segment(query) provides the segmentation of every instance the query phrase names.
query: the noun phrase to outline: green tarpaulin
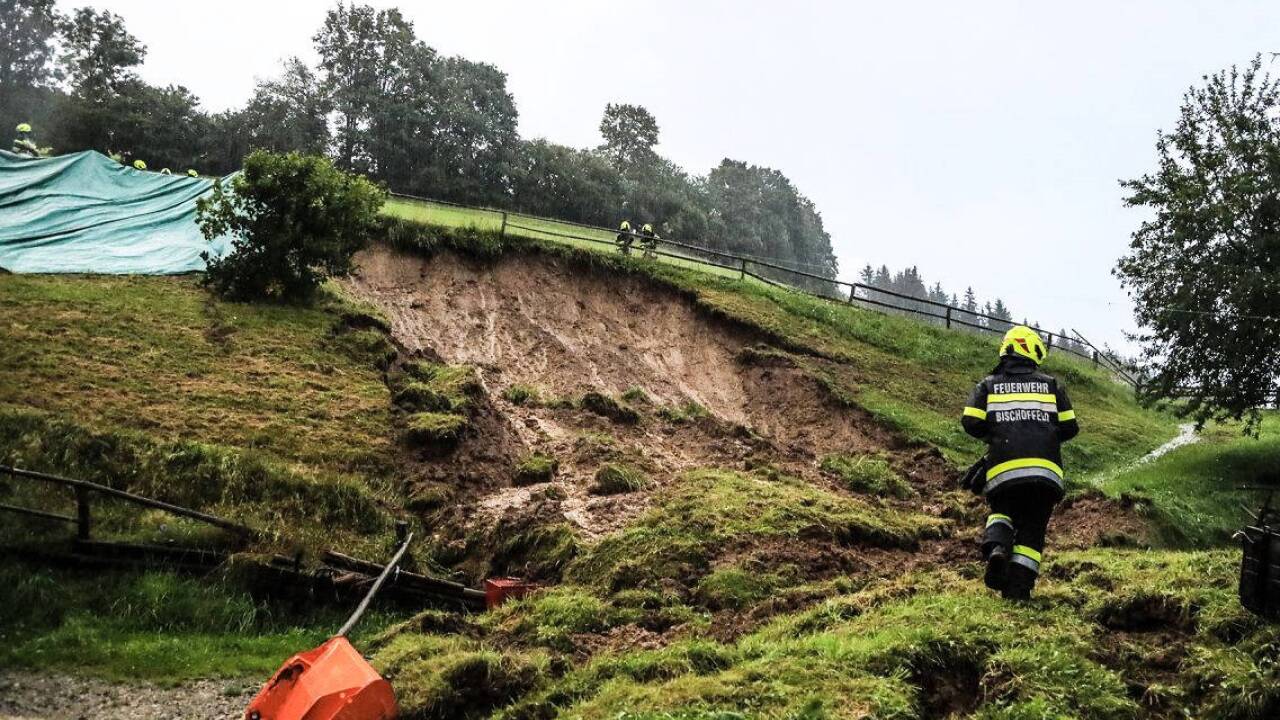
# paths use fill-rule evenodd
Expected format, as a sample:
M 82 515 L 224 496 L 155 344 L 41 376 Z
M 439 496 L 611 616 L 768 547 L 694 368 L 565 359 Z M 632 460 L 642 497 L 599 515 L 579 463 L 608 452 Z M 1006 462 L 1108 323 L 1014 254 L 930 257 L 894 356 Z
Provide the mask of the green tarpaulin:
M 143 171 L 123 166 L 100 153 L 89 151 L 49 158 L 35 159 L 0 151 L 0 266 L 12 272 L 39 273 L 168 274 L 204 270 L 203 251 L 219 257 L 229 249 L 229 239 L 205 240 L 195 221 L 197 199 L 210 192 L 216 180 Z

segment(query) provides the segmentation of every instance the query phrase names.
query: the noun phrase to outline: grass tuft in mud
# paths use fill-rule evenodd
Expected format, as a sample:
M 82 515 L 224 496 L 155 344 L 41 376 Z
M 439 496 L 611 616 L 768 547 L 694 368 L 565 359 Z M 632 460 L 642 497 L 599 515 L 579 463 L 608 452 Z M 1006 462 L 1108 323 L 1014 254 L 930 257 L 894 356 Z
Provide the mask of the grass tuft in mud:
M 597 470 L 594 481 L 590 488 L 591 493 L 597 495 L 610 495 L 634 492 L 644 489 L 649 485 L 650 481 L 647 475 L 640 469 L 625 463 L 606 463 Z
M 939 536 L 950 523 L 931 517 L 873 506 L 861 500 L 834 495 L 795 478 L 772 474 L 747 474 L 724 470 L 702 470 L 687 473 L 657 493 L 654 508 L 623 530 L 600 541 L 566 570 L 570 580 L 610 590 L 651 587 L 669 580 L 690 588 L 711 571 L 715 558 L 773 542 L 792 542 L 803 546 L 836 549 L 843 545 L 864 544 L 885 547 L 912 547 L 922 538 Z
M 514 480 L 515 485 L 529 485 L 548 482 L 553 479 L 559 468 L 559 462 L 553 457 L 540 453 L 535 452 L 518 463 L 515 469 Z
M 895 471 L 883 455 L 866 453 L 854 455 L 844 454 L 833 454 L 823 457 L 820 464 L 822 470 L 840 479 L 845 486 L 853 492 L 904 499 L 914 496 L 915 492 L 907 482 Z
M 454 448 L 470 426 L 468 419 L 459 414 L 424 411 L 411 414 L 406 421 L 406 437 L 412 444 L 434 451 L 442 451 Z

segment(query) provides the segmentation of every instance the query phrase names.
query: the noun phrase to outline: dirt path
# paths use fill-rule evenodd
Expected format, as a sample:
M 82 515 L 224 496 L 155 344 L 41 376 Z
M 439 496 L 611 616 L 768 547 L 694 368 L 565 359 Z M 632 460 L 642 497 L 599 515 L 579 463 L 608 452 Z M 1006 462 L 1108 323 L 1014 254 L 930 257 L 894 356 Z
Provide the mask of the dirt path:
M 0 670 L 0 720 L 37 718 L 43 720 L 168 720 L 176 718 L 187 720 L 227 720 L 239 717 L 258 686 L 243 681 L 209 680 L 196 681 L 173 687 L 161 687 L 150 684 L 125 684 L 61 675 L 51 675 Z

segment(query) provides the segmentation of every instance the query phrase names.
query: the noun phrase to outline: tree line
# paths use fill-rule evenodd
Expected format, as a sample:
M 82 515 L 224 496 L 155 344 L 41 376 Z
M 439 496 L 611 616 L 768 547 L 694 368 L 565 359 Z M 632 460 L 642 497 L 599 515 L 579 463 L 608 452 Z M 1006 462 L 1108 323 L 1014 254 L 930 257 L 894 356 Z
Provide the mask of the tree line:
M 1038 323 L 1024 318 L 1020 323 L 1016 322 L 1012 311 L 1001 298 L 980 302 L 972 287 L 967 287 L 962 297 L 953 292 L 949 294 L 938 281 L 929 286 L 920 273 L 918 267 L 913 266 L 894 273 L 886 264 L 876 268 L 868 263 L 859 272 L 859 283 L 872 289 L 868 295 L 870 299 L 886 304 L 912 315 L 946 315 L 946 309 L 933 304 L 952 306 L 951 320 L 962 327 L 983 328 L 1002 333 L 1017 324 L 1041 327 Z M 1052 339 L 1054 347 L 1073 351 L 1082 355 L 1089 355 L 1092 349 L 1077 340 L 1065 329 L 1059 329 Z M 945 318 L 923 317 L 927 321 L 937 325 L 945 324 Z M 888 293 L 875 293 L 883 289 Z
M 650 111 L 636 104 L 609 103 L 599 123 L 603 142 L 595 148 L 577 148 L 518 136 L 518 111 L 502 71 L 491 65 L 443 55 L 422 41 L 401 11 L 341 2 L 330 9 L 312 39 L 318 60 L 313 66 L 296 57 L 286 60 L 277 76 L 260 81 L 243 107 L 216 113 L 202 111 L 198 98 L 182 85 L 152 86 L 137 76 L 148 50 L 116 14 L 85 7 L 62 15 L 51 0 L 9 0 L 0 19 L 0 120 L 6 129 L 31 122 L 38 144 L 63 152 L 91 149 L 146 162 L 151 170 L 194 168 L 204 174 L 224 174 L 239 168 L 243 157 L 255 149 L 328 155 L 339 169 L 362 173 L 396 191 L 607 226 L 628 218 L 635 226 L 649 221 L 663 237 L 691 239 L 714 249 L 745 254 L 824 277 L 836 278 L 838 265 L 819 211 L 782 171 L 727 158 L 704 176 L 692 175 L 658 153 L 660 126 Z

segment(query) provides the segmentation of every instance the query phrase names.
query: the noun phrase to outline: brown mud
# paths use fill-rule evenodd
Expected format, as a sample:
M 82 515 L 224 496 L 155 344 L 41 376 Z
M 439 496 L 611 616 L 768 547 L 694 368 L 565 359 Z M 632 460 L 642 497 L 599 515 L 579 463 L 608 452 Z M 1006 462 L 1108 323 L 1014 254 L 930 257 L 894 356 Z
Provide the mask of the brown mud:
M 905 441 L 830 387 L 834 381 L 854 385 L 864 369 L 769 347 L 767 338 L 709 315 L 686 296 L 642 279 L 584 267 L 565 259 L 533 254 L 479 262 L 446 252 L 427 258 L 376 246 L 357 257 L 358 272 L 346 282 L 349 291 L 380 309 L 390 320 L 394 340 L 409 354 L 477 368 L 485 393 L 470 434 L 452 455 L 436 459 L 407 454 L 405 490 L 441 498 L 432 521 L 438 527 L 466 528 L 471 534 L 504 522 L 508 528 L 562 522 L 573 527 L 581 539 L 590 542 L 625 526 L 651 506 L 653 495 L 689 469 L 770 467 L 837 493 L 848 493 L 834 478 L 818 470 L 822 456 L 831 453 L 880 453 L 908 480 L 918 496 L 885 504 L 954 519 L 955 531 L 914 551 L 855 548 L 784 550 L 822 555 L 796 559 L 822 576 L 838 573 L 891 574 L 923 566 L 975 561 L 978 528 L 983 512 L 979 500 L 954 493 L 955 472 L 935 449 Z M 1089 496 L 1065 503 L 1050 530 L 1051 545 L 1078 548 L 1107 541 L 1143 543 L 1142 520 L 1110 500 Z M 608 462 L 623 462 L 642 469 L 652 482 L 644 491 L 608 496 L 593 495 L 590 490 L 596 470 Z M 617 398 L 630 390 L 640 422 L 618 422 L 577 407 L 572 401 L 591 391 Z M 535 451 L 556 458 L 560 468 L 552 483 L 520 487 L 514 483 L 514 464 Z M 696 403 L 706 415 L 674 420 L 661 411 Z M 512 387 L 535 389 L 540 401 L 515 403 L 503 398 Z

